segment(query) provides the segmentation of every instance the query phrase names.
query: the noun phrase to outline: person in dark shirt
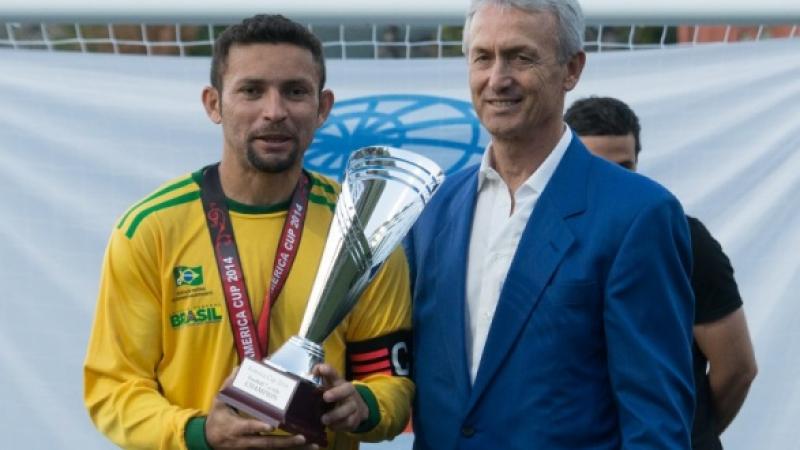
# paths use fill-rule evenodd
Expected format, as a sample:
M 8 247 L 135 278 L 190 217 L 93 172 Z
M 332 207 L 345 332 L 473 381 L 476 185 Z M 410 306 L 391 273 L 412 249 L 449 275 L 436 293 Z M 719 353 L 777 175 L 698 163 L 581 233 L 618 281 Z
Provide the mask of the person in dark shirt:
M 741 299 L 730 262 L 720 245 L 698 219 L 687 216 L 691 234 L 693 261 L 692 285 L 695 295 L 695 314 L 693 360 L 696 389 L 696 408 L 692 436 L 693 450 L 722 450 L 719 436 L 733 420 L 741 407 L 757 371 L 755 357 L 746 322 Z M 607 97 L 589 97 L 577 101 L 566 111 L 565 120 L 592 153 L 630 170 L 636 170 L 640 149 L 640 126 L 636 114 L 622 101 Z

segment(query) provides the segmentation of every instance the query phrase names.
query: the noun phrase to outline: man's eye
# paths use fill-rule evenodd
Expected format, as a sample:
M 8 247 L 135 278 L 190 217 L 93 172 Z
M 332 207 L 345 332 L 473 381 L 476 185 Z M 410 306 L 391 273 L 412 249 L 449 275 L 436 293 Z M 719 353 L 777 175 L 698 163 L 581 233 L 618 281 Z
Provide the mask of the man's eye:
M 250 86 L 245 86 L 240 89 L 240 92 L 246 96 L 250 97 L 254 97 L 259 95 L 260 93 L 260 89 L 256 87 Z
M 531 56 L 523 54 L 519 54 L 515 56 L 514 61 L 518 63 L 525 64 L 529 64 L 533 62 L 535 60 Z
M 306 87 L 302 86 L 294 86 L 287 89 L 286 94 L 291 98 L 301 98 L 306 96 L 310 93 L 310 89 Z
M 473 56 L 472 60 L 472 64 L 474 64 L 480 66 L 484 66 L 490 63 L 491 62 L 491 58 L 489 55 L 485 54 L 478 54 Z

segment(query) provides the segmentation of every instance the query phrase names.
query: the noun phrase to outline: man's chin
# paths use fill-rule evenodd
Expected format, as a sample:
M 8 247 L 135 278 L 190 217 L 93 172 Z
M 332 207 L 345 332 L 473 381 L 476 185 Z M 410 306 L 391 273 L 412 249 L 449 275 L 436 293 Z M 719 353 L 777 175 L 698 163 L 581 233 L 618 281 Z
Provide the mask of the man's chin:
M 487 127 L 487 130 L 494 140 L 514 140 L 518 138 L 523 134 L 519 128 L 514 126 L 496 126 L 491 128 Z
M 274 174 L 286 172 L 295 167 L 297 160 L 297 156 L 294 152 L 288 155 L 271 155 L 265 156 L 257 155 L 255 151 L 248 151 L 247 158 L 251 166 L 260 172 Z

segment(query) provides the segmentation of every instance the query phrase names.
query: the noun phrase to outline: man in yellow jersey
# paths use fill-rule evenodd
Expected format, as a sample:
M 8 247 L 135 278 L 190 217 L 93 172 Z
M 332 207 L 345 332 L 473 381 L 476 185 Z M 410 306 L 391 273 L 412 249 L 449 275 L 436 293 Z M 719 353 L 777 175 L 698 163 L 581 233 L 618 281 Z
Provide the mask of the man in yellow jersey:
M 302 169 L 303 154 L 331 110 L 334 94 L 324 88 L 325 70 L 320 42 L 306 28 L 281 16 L 258 15 L 227 29 L 216 41 L 211 70 L 211 85 L 203 90 L 202 101 L 210 120 L 222 126 L 224 140 L 221 162 L 167 183 L 125 213 L 111 235 L 105 257 L 95 318 L 84 367 L 84 400 L 91 418 L 100 431 L 122 448 L 165 449 L 314 448 L 302 435 L 277 435 L 268 424 L 241 416 L 216 398 L 219 389 L 245 356 L 268 356 L 299 330 L 340 187 L 330 179 Z M 385 263 L 350 314 L 323 344 L 327 362 L 316 369 L 325 381 L 324 399 L 333 408 L 321 418 L 328 430 L 329 449 L 356 449 L 359 441 L 377 441 L 394 437 L 406 426 L 414 385 L 409 379 L 410 304 L 405 256 L 399 248 Z M 228 246 L 234 256 L 221 253 L 220 239 L 214 239 L 220 225 L 234 232 Z M 215 195 L 224 200 L 218 203 L 207 201 Z

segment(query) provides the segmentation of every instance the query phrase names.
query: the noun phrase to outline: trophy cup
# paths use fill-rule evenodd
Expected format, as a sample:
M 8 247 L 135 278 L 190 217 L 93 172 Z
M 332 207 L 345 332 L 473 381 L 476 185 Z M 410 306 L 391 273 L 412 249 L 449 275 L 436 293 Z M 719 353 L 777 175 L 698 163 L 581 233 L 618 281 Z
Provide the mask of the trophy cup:
M 328 409 L 322 398 L 321 380 L 312 375 L 312 368 L 324 360 L 323 342 L 351 310 L 362 293 L 382 264 L 404 237 L 444 178 L 442 171 L 433 161 L 414 153 L 389 147 L 373 146 L 357 150 L 350 157 L 325 246 L 298 334 L 289 339 L 271 356 L 261 361 L 245 358 L 234 378 L 219 394 L 222 401 L 243 412 L 290 433 L 304 435 L 308 442 L 327 446 L 327 436 L 320 416 Z

